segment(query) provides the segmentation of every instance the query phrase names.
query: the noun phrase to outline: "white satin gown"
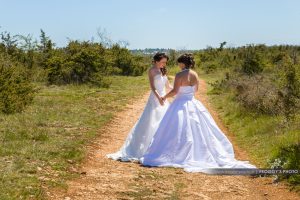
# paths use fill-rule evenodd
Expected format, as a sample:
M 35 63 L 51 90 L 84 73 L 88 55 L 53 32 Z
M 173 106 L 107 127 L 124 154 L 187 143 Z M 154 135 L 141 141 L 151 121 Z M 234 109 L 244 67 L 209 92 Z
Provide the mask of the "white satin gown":
M 257 168 L 248 161 L 240 161 L 235 159 L 233 147 L 229 140 L 219 128 L 214 120 L 204 105 L 198 100 L 194 96 L 196 86 L 181 86 L 174 100 L 169 107 L 160 124 L 146 153 L 140 160 L 141 164 L 146 166 L 173 167 L 184 168 L 184 171 L 191 172 L 213 173 L 209 170 L 212 168 Z
M 143 112 L 133 127 L 130 131 L 122 147 L 116 152 L 111 154 L 106 154 L 107 157 L 115 160 L 128 161 L 138 161 L 143 155 L 147 149 L 159 124 L 167 109 L 169 105 L 169 101 L 165 101 L 164 105 L 160 104 L 157 98 L 151 90 L 151 92 Z M 167 76 L 163 76 L 160 74 L 154 75 L 154 85 L 159 95 L 164 96 L 166 93 L 165 87 L 167 80 Z

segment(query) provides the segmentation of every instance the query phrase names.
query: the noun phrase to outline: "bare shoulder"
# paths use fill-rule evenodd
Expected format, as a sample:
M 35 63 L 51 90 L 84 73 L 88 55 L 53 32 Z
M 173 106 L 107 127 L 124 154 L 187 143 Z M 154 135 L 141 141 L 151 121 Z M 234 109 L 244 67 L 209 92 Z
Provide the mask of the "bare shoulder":
M 198 76 L 197 72 L 193 71 L 195 70 L 190 69 L 190 73 L 195 74 L 193 75 Z
M 190 73 L 196 77 L 198 80 L 198 76 L 197 72 L 193 71 L 195 70 L 190 70 Z
M 153 76 L 155 73 L 155 68 L 154 67 L 150 67 L 148 71 L 148 75 L 149 75 Z
M 178 78 L 182 77 L 185 73 L 184 71 L 179 71 L 181 72 L 176 73 L 176 77 Z

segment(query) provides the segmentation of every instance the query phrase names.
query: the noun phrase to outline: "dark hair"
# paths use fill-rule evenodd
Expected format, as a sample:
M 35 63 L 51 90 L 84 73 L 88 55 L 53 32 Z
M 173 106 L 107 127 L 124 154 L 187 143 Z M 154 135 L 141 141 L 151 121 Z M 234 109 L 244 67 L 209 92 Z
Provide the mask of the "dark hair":
M 192 54 L 186 53 L 184 54 L 183 54 L 179 57 L 178 57 L 177 61 L 178 63 L 182 63 L 184 64 L 186 68 L 194 68 L 195 62 Z
M 165 53 L 161 52 L 157 52 L 153 57 L 153 61 L 159 62 L 161 59 L 166 58 L 168 61 L 169 59 L 169 58 Z
M 153 62 L 159 62 L 161 59 L 166 58 L 168 62 L 169 58 L 165 53 L 161 52 L 157 52 L 153 57 Z M 166 75 L 167 73 L 167 71 L 166 67 L 164 67 L 160 69 L 162 74 L 162 75 Z

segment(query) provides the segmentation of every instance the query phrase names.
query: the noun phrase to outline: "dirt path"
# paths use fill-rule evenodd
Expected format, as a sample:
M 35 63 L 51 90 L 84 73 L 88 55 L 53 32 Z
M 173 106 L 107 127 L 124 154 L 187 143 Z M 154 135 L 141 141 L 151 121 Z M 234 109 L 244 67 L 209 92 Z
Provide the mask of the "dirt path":
M 60 191 L 50 191 L 49 199 L 80 199 L 88 200 L 95 199 L 99 200 L 112 199 L 189 199 L 217 200 L 250 199 L 260 200 L 262 199 L 275 200 L 295 200 L 300 198 L 297 194 L 288 191 L 282 183 L 277 184 L 273 184 L 271 178 L 252 178 L 248 176 L 226 176 L 208 175 L 201 173 L 186 173 L 182 169 L 166 168 L 151 168 L 143 167 L 136 163 L 114 161 L 106 158 L 105 155 L 116 151 L 120 148 L 126 138 L 127 134 L 138 118 L 143 109 L 149 94 L 149 92 L 136 101 L 129 104 L 124 111 L 120 112 L 110 123 L 101 130 L 101 136 L 88 146 L 88 155 L 79 170 L 84 173 L 77 179 L 68 182 L 69 187 L 67 193 Z M 207 100 L 206 91 L 206 84 L 202 79 L 197 97 L 209 110 L 219 126 L 228 137 L 233 144 L 235 150 L 236 158 L 243 160 L 248 160 L 247 154 L 235 145 L 235 141 L 233 136 L 220 121 L 216 112 L 211 107 Z

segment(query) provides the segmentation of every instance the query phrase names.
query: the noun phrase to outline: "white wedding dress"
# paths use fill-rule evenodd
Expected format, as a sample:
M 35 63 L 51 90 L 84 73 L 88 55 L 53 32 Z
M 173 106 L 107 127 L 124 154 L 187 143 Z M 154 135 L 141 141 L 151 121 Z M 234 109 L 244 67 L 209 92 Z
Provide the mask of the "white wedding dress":
M 211 168 L 256 168 L 255 166 L 249 163 L 249 161 L 240 161 L 235 159 L 233 147 L 229 140 L 219 128 L 210 114 L 204 105 L 194 97 L 195 87 L 197 86 L 181 86 L 174 100 L 169 107 L 160 124 L 146 153 L 140 160 L 140 164 L 147 166 L 159 166 L 184 168 L 184 171 L 191 172 L 196 172 L 211 173 Z
M 110 154 L 106 154 L 107 157 L 115 160 L 128 161 L 138 161 L 147 149 L 160 122 L 167 109 L 169 105 L 169 101 L 165 101 L 163 107 L 159 102 L 157 98 L 151 90 L 151 92 L 143 112 L 129 133 L 123 146 L 117 152 Z M 164 96 L 166 93 L 165 87 L 167 80 L 167 76 L 163 76 L 160 74 L 154 75 L 154 85 L 156 89 L 160 96 Z

